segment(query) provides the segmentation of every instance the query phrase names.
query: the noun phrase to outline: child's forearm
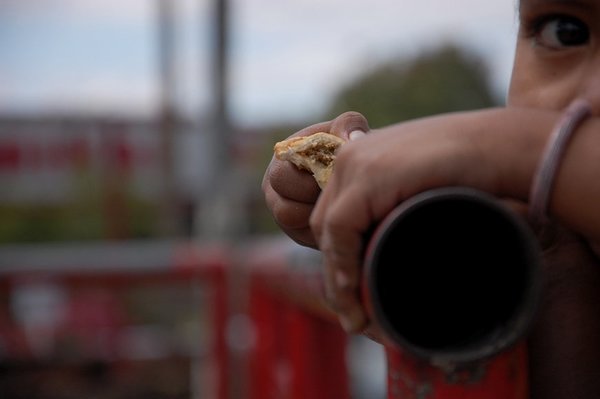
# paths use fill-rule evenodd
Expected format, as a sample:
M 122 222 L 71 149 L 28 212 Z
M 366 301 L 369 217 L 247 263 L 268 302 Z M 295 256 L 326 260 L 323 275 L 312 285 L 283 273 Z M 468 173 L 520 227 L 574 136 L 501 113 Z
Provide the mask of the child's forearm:
M 481 143 L 489 147 L 481 149 L 491 156 L 495 164 L 499 165 L 500 176 L 498 194 L 528 200 L 534 175 L 537 170 L 542 154 L 548 143 L 550 135 L 562 112 L 514 108 L 489 110 L 488 125 L 481 124 L 482 135 L 486 135 L 486 129 L 495 130 L 489 140 L 482 140 Z M 549 213 L 592 242 L 600 243 L 600 118 L 588 118 L 577 128 L 566 148 L 565 154 L 559 165 L 550 197 Z M 504 134 L 506 139 L 502 140 Z
M 551 133 L 562 112 L 536 109 L 508 107 L 453 114 L 450 118 L 444 117 L 439 121 L 447 124 L 449 130 L 455 130 L 457 134 L 468 136 L 473 151 L 480 151 L 479 155 L 472 156 L 469 161 L 473 170 L 465 172 L 462 183 L 475 186 L 499 197 L 508 197 L 528 202 L 533 178 Z M 600 118 L 588 118 L 578 128 L 568 146 L 564 157 L 559 166 L 550 200 L 549 213 L 591 242 L 600 242 Z M 475 184 L 471 179 L 477 175 Z M 401 130 L 406 128 L 400 124 Z

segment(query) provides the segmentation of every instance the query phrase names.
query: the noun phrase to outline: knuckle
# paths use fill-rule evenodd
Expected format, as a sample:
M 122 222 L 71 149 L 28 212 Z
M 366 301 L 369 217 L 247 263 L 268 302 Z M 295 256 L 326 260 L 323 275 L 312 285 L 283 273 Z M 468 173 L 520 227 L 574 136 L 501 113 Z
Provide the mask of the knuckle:
M 339 268 L 337 265 L 341 265 L 351 255 L 351 251 L 339 246 L 333 245 L 328 242 L 324 242 L 321 247 L 321 251 L 328 263 L 336 266 L 332 268 L 336 269 Z M 328 228 L 328 232 L 331 232 L 332 230 Z
M 364 162 L 368 160 L 369 158 L 367 151 L 364 151 L 364 148 L 359 145 L 354 145 L 357 143 L 350 143 L 346 145 L 341 147 L 336 155 L 336 169 L 348 166 L 351 166 L 355 168 L 358 166 L 364 166 Z
M 360 113 L 356 111 L 347 111 L 343 113 L 337 118 L 344 119 L 349 121 L 358 122 L 365 122 L 367 121 L 365 117 Z

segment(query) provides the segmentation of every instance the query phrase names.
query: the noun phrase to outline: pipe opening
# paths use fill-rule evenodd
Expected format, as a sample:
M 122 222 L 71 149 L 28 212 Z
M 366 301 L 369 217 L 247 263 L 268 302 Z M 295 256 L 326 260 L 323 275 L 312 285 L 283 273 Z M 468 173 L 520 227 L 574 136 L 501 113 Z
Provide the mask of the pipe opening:
M 423 354 L 472 351 L 476 357 L 477 352 L 506 340 L 522 327 L 524 314 L 530 315 L 534 275 L 532 271 L 536 262 L 527 233 L 514 217 L 494 203 L 470 196 L 447 196 L 420 202 L 396 217 L 377 242 L 371 261 L 371 299 L 377 317 L 390 336 Z

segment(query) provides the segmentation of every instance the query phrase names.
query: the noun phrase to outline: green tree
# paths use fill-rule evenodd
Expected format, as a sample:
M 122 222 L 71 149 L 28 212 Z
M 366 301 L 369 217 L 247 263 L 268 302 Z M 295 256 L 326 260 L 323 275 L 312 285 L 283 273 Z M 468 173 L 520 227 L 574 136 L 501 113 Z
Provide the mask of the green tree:
M 474 109 L 498 105 L 489 84 L 487 68 L 480 58 L 452 45 L 446 45 L 411 60 L 396 59 L 372 70 L 342 89 L 337 95 L 325 118 L 331 118 L 345 111 L 352 110 L 364 113 L 372 127 L 378 127 L 400 121 L 439 113 Z

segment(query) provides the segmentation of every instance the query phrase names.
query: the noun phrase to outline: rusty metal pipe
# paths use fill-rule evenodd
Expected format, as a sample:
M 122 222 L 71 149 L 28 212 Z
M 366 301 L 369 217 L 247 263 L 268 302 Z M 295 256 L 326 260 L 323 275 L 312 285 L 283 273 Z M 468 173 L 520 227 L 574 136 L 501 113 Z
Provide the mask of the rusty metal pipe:
M 466 188 L 442 188 L 422 193 L 402 203 L 379 225 L 369 240 L 365 257 L 363 293 L 364 299 L 371 316 L 384 333 L 387 345 L 391 345 L 436 365 L 460 365 L 494 356 L 518 341 L 524 334 L 533 317 L 540 288 L 539 268 L 540 252 L 534 236 L 523 220 L 496 199 L 484 193 Z

